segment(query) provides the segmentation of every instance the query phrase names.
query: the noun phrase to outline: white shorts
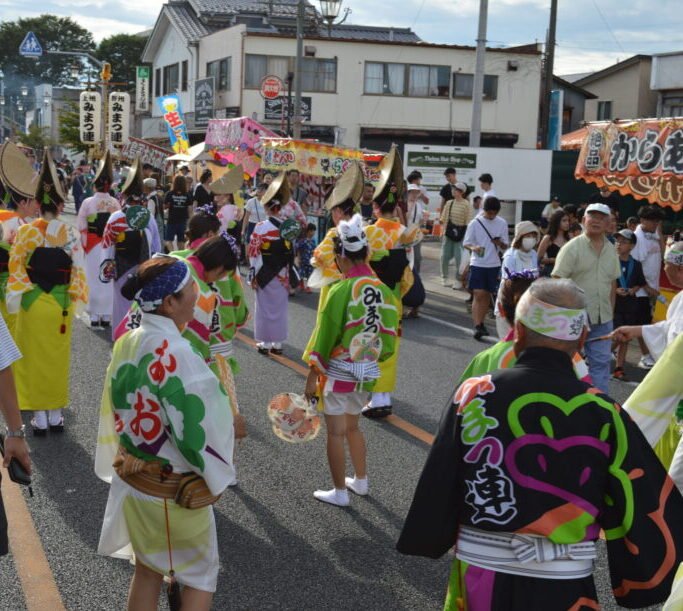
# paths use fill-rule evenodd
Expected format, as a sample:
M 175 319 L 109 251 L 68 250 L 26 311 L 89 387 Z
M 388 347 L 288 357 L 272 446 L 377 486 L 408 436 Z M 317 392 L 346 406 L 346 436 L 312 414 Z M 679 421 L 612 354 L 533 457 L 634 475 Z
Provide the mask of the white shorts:
M 368 392 L 359 392 L 339 393 L 329 392 L 324 395 L 323 407 L 325 415 L 340 416 L 345 414 L 354 415 L 359 415 L 367 402 Z

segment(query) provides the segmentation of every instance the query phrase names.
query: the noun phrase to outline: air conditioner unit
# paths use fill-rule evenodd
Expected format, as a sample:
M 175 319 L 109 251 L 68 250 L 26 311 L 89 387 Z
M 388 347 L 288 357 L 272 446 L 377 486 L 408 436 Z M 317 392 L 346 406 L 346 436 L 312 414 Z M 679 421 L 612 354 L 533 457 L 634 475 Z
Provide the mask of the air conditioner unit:
M 316 55 L 317 50 L 315 46 L 312 46 L 306 45 L 304 49 L 304 55 L 307 57 L 315 57 Z

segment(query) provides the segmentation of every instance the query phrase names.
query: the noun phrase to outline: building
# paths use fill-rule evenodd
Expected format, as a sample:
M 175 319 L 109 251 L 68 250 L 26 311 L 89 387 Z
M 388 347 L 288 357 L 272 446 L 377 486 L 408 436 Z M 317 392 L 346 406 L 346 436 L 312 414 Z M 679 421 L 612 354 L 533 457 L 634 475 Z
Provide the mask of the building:
M 636 55 L 602 70 L 585 75 L 575 80 L 568 76 L 564 78 L 577 86 L 594 94 L 596 98 L 585 101 L 585 121 L 647 118 L 657 116 L 657 94 L 651 90 L 650 85 L 652 65 L 652 57 L 647 55 Z
M 580 128 L 585 120 L 585 111 L 586 101 L 597 99 L 596 95 L 558 76 L 554 75 L 552 89 L 563 91 L 563 104 L 562 133 L 565 134 L 576 130 Z
M 303 136 L 347 145 L 386 150 L 391 142 L 467 145 L 471 118 L 471 98 L 475 56 L 474 47 L 428 44 L 409 29 L 348 25 L 326 27 L 316 9 L 308 3 L 306 15 L 305 54 L 303 66 Z M 215 118 L 249 115 L 275 129 L 286 129 L 282 100 L 267 103 L 259 93 L 262 78 L 273 74 L 285 81 L 294 70 L 296 49 L 295 30 L 296 0 L 274 2 L 251 0 L 170 0 L 161 10 L 143 54 L 143 61 L 152 65 L 152 91 L 154 96 L 178 91 L 193 143 L 203 139 L 204 128 L 195 125 L 194 82 L 209 76 L 215 77 Z M 484 100 L 482 114 L 482 146 L 536 148 L 542 58 L 536 44 L 523 47 L 487 50 Z M 143 122 L 143 139 L 165 139 L 167 130 L 157 107 Z
M 657 94 L 657 117 L 683 117 L 683 51 L 675 52 L 654 55 L 652 64 L 651 89 Z

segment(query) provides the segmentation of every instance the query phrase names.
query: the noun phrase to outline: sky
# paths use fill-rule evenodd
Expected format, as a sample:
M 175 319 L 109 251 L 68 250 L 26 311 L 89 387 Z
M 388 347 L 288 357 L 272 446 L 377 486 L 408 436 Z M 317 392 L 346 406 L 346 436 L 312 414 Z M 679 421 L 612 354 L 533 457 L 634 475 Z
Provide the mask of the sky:
M 555 74 L 562 75 L 599 70 L 636 54 L 647 54 L 683 50 L 683 12 L 680 8 L 680 0 L 559 0 Z M 480 0 L 343 0 L 343 6 L 353 9 L 347 23 L 401 27 L 410 27 L 426 42 L 475 45 Z M 41 0 L 32 11 L 23 0 L 0 0 L 0 20 L 8 20 L 48 13 L 72 17 L 92 32 L 97 40 L 116 33 L 136 33 L 153 26 L 162 4 L 161 0 Z M 503 47 L 545 40 L 549 19 L 550 0 L 489 0 L 487 38 L 489 47 Z

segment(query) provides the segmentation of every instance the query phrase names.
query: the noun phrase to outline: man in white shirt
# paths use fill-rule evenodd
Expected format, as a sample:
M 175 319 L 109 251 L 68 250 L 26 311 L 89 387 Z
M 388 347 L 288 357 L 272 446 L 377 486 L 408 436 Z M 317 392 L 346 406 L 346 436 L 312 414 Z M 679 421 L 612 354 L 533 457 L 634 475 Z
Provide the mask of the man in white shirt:
M 636 293 L 638 325 L 647 325 L 652 323 L 652 302 L 659 294 L 659 284 L 663 252 L 661 235 L 659 229 L 662 218 L 661 210 L 657 206 L 651 205 L 645 205 L 638 210 L 639 224 L 634 233 L 637 239 L 636 244 L 631 253 L 634 259 L 641 263 L 647 285 Z M 642 338 L 638 338 L 642 354 L 638 367 L 644 369 L 651 369 L 654 365 L 655 361 Z
M 492 187 L 493 179 L 492 175 L 489 173 L 483 173 L 478 178 L 482 192 L 482 204 L 490 197 L 496 197 L 496 194 Z
M 267 184 L 261 182 L 257 187 L 254 197 L 248 200 L 245 205 L 245 209 L 243 223 L 243 244 L 248 245 L 254 228 L 257 223 L 266 220 L 267 216 L 264 208 L 260 201 L 264 194 L 267 188 Z
M 423 214 L 425 207 L 421 200 L 422 198 L 422 192 L 419 185 L 412 183 L 407 185 L 407 203 L 406 222 L 408 227 L 422 224 Z M 421 259 L 421 244 L 417 244 L 412 248 L 413 256 L 413 270 L 420 275 Z
M 500 201 L 495 197 L 488 197 L 483 202 L 483 213 L 468 224 L 463 243 L 464 248 L 471 252 L 469 281 L 468 288 L 473 291 L 472 315 L 474 324 L 474 338 L 478 340 L 490 334 L 483 323 L 491 303 L 492 296 L 496 294 L 500 278 L 501 264 L 501 255 L 509 245 L 508 228 L 506 221 L 498 216 L 501 208 Z
M 547 228 L 549 223 L 550 219 L 555 212 L 560 209 L 561 205 L 560 200 L 558 196 L 553 196 L 551 201 L 543 208 L 541 215 L 541 226 L 543 229 Z

